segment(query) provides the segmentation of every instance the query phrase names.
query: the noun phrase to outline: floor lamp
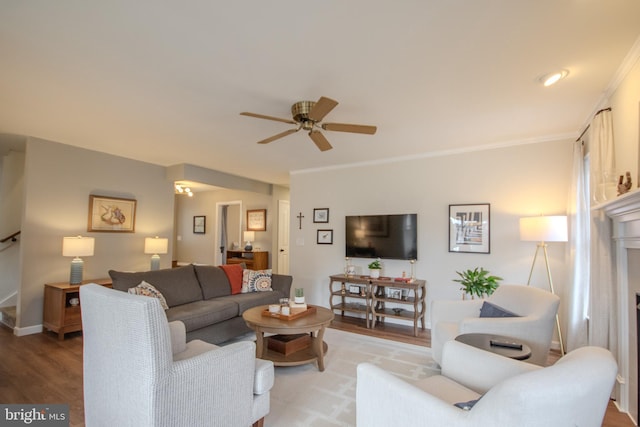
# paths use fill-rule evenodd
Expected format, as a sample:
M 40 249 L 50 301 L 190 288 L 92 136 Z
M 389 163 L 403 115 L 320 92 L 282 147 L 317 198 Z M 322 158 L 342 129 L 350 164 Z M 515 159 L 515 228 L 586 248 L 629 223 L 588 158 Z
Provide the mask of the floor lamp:
M 548 257 L 547 248 L 547 242 L 565 242 L 568 240 L 567 221 L 567 216 L 540 216 L 536 217 L 520 218 L 520 241 L 533 241 L 538 242 L 532 264 L 527 284 L 529 287 L 539 251 L 542 249 L 545 263 L 549 286 L 550 291 L 555 294 Z M 562 335 L 560 325 L 558 314 L 556 314 L 556 325 L 559 339 L 561 355 L 565 354 Z

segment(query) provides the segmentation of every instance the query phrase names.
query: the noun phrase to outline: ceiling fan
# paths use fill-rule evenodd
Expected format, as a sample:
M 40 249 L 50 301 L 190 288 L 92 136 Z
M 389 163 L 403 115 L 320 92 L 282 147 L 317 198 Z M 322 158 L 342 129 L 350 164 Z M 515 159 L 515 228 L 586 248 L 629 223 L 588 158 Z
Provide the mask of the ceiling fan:
M 242 112 L 241 115 L 258 118 L 277 121 L 297 125 L 297 127 L 280 133 L 257 142 L 260 144 L 266 144 L 296 132 L 302 129 L 306 130 L 313 141 L 321 151 L 326 151 L 332 148 L 330 143 L 319 129 L 333 131 L 367 134 L 374 135 L 377 129 L 376 126 L 363 125 L 339 123 L 321 123 L 324 117 L 338 105 L 338 102 L 329 98 L 321 97 L 317 102 L 311 101 L 300 101 L 293 104 L 291 110 L 293 119 L 286 119 L 264 115 L 248 112 Z

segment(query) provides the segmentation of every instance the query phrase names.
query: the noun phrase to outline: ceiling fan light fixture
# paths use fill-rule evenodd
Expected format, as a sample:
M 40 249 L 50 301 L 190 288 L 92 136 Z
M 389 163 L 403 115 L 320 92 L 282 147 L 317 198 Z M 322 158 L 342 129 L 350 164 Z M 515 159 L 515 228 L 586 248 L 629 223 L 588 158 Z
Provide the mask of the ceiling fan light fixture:
M 565 69 L 562 70 L 546 74 L 539 78 L 540 83 L 542 83 L 546 87 L 550 86 L 565 78 L 569 75 L 569 71 Z
M 330 150 L 333 147 L 319 129 L 373 135 L 376 131 L 376 126 L 339 123 L 322 123 L 323 118 L 334 109 L 339 103 L 335 100 L 325 97 L 320 97 L 318 101 L 300 101 L 293 104 L 291 108 L 292 120 L 248 112 L 240 112 L 241 115 L 257 118 L 282 122 L 297 125 L 296 129 L 290 129 L 262 140 L 258 141 L 258 144 L 267 144 L 303 129 L 308 132 L 308 134 L 318 148 L 322 151 Z

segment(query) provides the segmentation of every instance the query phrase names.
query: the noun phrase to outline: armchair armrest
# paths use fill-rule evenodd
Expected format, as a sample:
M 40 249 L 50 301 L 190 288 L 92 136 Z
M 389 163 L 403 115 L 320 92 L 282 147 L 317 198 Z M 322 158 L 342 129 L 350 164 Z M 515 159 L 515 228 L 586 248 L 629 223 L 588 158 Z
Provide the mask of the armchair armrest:
M 254 388 L 253 391 L 255 395 L 261 395 L 270 391 L 274 384 L 274 367 L 273 362 L 261 359 L 256 359 L 255 366 Z
M 507 378 L 543 368 L 536 365 L 515 360 L 470 346 L 456 341 L 447 341 L 444 346 L 441 366 L 443 375 L 470 389 L 482 394 Z
M 357 427 L 377 427 L 400 426 L 407 427 L 440 426 L 456 427 L 463 426 L 471 426 L 469 418 L 470 411 L 464 411 L 404 381 L 372 364 L 366 363 L 360 363 L 357 368 L 356 403 L 356 419 Z
M 433 300 L 431 306 L 431 312 L 432 328 L 435 324 L 435 322 L 456 322 L 468 317 L 479 317 L 480 310 L 483 302 L 479 300 L 453 301 L 449 300 Z
M 154 420 L 153 425 L 212 425 L 212 419 L 218 425 L 249 425 L 255 420 L 251 420 L 254 397 L 255 344 L 251 342 L 239 342 L 222 347 L 217 347 L 193 357 L 177 361 L 173 363 L 167 377 L 158 386 L 162 389 L 155 392 L 158 408 L 172 408 L 171 413 L 163 411 L 153 414 Z
M 182 352 L 186 350 L 186 329 L 184 323 L 181 321 L 173 321 L 168 323 L 169 327 L 170 335 L 172 350 L 172 354 L 175 355 Z

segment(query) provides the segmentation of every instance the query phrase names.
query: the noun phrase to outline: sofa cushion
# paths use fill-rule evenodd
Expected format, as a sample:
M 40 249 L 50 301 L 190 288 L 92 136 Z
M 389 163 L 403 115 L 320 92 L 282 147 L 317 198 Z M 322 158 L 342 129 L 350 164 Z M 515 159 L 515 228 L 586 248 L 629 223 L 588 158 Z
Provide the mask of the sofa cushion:
M 131 294 L 152 297 L 159 299 L 161 305 L 163 309 L 167 310 L 168 306 L 166 300 L 162 294 L 152 285 L 144 281 L 143 281 L 138 285 L 128 289 L 128 293 Z
M 231 286 L 228 278 L 224 271 L 219 267 L 208 265 L 195 265 L 194 267 L 197 278 L 198 278 L 204 299 L 208 299 L 230 295 L 231 293 Z
M 165 312 L 169 321 L 181 320 L 185 325 L 186 332 L 195 330 L 239 316 L 238 306 L 235 302 L 227 300 L 223 298 L 215 298 L 217 299 L 202 300 L 172 307 Z
M 229 281 L 231 290 L 231 294 L 236 294 L 241 293 L 243 276 L 243 269 L 242 265 L 238 264 L 231 264 L 229 265 L 221 265 L 220 267 L 225 273 Z
M 249 269 L 243 271 L 242 288 L 242 293 L 253 292 L 259 292 L 272 291 L 271 283 L 272 275 L 272 269 L 262 270 L 247 270 Z
M 234 302 L 238 307 L 239 315 L 242 315 L 246 310 L 256 306 L 272 304 L 279 304 L 279 299 L 284 297 L 284 295 L 277 291 L 272 292 L 257 292 L 240 294 L 219 298 L 222 300 Z
M 122 272 L 109 270 L 109 274 L 112 279 L 112 285 L 114 289 L 127 292 L 129 288 L 135 287 L 143 281 L 151 284 L 164 295 L 168 306 L 171 307 L 204 299 L 199 283 L 192 265 L 182 267 L 142 272 Z

